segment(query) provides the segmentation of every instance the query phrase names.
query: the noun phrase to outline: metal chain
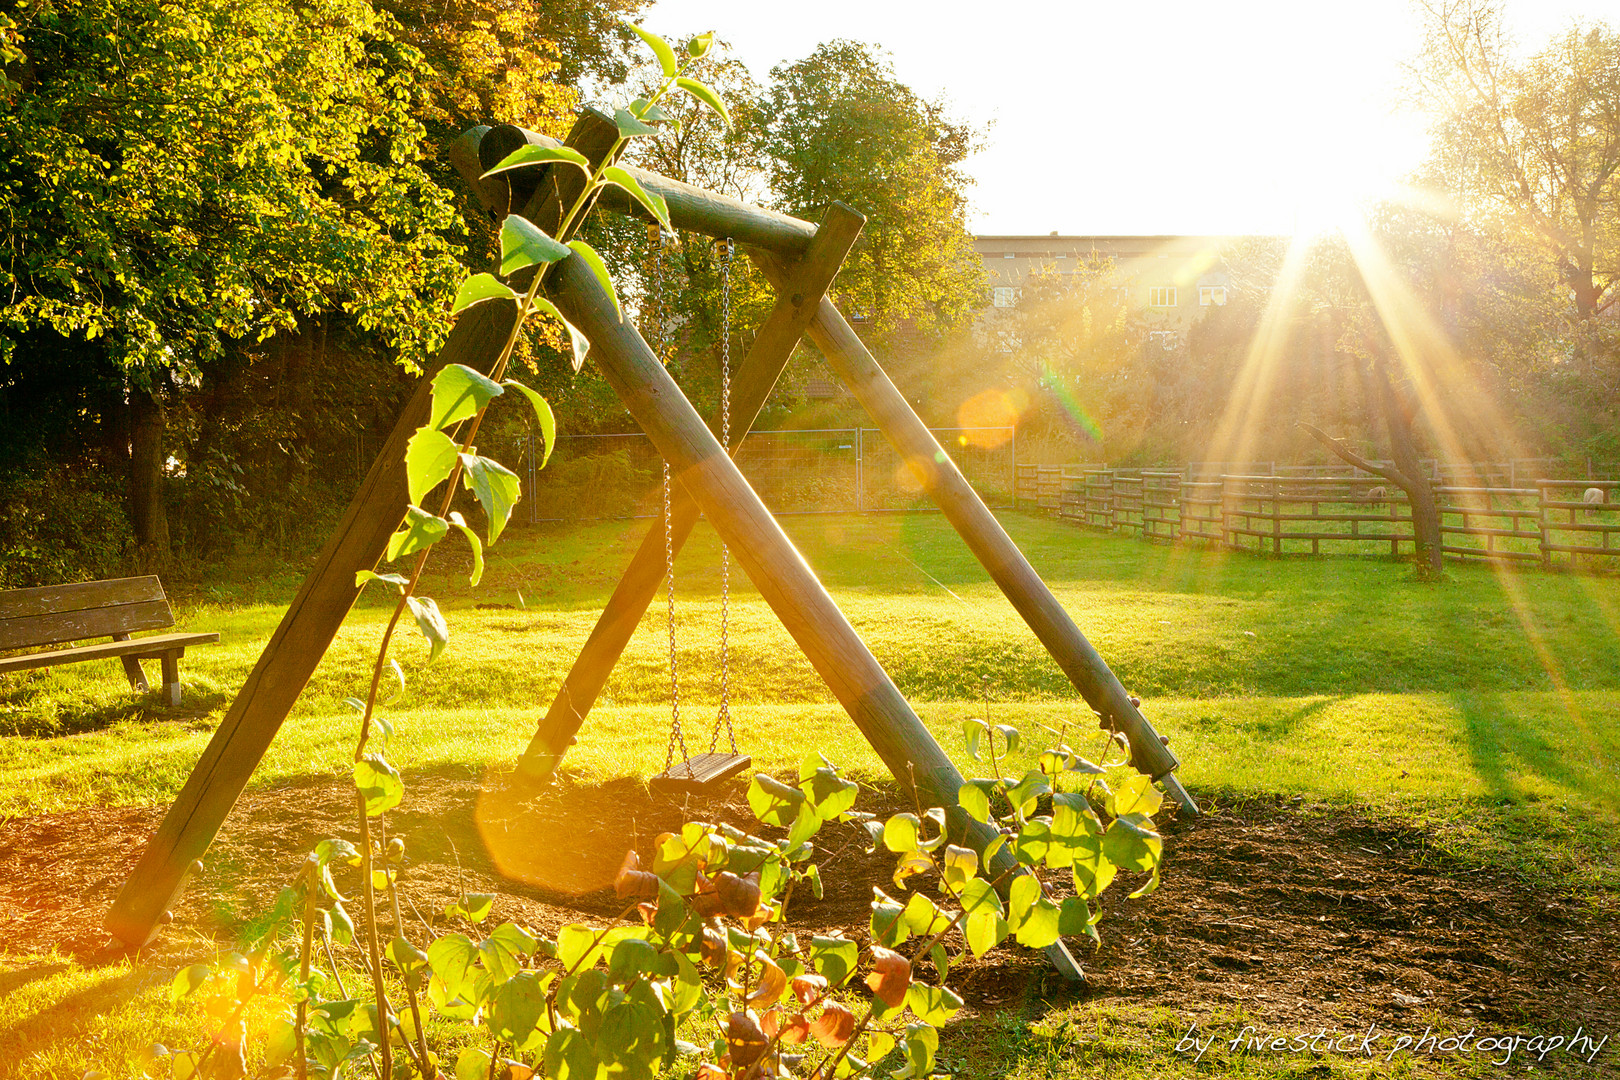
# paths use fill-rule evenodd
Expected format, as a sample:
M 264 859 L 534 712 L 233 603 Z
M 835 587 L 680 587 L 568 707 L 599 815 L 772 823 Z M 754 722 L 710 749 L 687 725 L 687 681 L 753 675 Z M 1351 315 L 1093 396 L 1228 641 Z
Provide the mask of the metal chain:
M 721 620 L 719 651 L 720 672 L 719 681 L 719 704 L 710 745 L 711 754 L 717 749 L 720 729 L 723 723 L 732 755 L 738 753 L 729 705 L 729 550 L 722 541 L 721 574 L 722 581 L 720 614 Z M 733 239 L 729 236 L 723 241 L 722 274 L 721 444 L 727 453 L 731 452 L 730 425 L 731 347 L 731 272 L 734 253 Z
M 683 761 L 689 760 L 681 725 L 676 628 L 676 608 L 671 500 L 672 488 L 670 471 L 667 459 L 663 462 L 662 479 L 663 517 L 671 705 L 671 728 L 663 771 L 666 776 L 670 773 L 678 746 Z M 667 344 L 667 314 L 663 284 L 663 239 L 660 227 L 653 225 L 649 227 L 649 237 L 653 244 L 652 279 L 649 294 L 657 316 L 656 332 L 660 357 Z

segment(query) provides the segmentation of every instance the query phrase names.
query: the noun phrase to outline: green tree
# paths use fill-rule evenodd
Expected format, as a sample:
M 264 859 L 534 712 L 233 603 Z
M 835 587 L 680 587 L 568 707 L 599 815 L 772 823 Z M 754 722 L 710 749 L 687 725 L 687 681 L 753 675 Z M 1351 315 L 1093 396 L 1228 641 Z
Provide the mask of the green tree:
M 301 321 L 335 311 L 409 362 L 439 345 L 449 325 L 441 298 L 461 275 L 457 248 L 445 235 L 455 222 L 449 199 L 420 164 L 435 148 L 424 144 L 421 54 L 398 41 L 389 19 L 361 0 L 321 0 L 296 6 L 276 0 L 83 0 L 33 7 L 13 34 L 17 55 L 6 69 L 12 99 L 0 119 L 0 210 L 7 222 L 8 259 L 0 275 L 0 350 L 9 365 L 39 362 L 39 354 L 14 348 L 20 340 L 90 342 L 121 375 L 127 406 L 131 516 L 142 565 L 162 570 L 170 556 L 161 480 L 172 446 L 166 429 L 168 410 L 195 390 L 205 365 L 236 344 L 301 332 Z
M 1415 72 L 1415 97 L 1436 116 L 1430 177 L 1457 195 L 1477 220 L 1522 230 L 1540 244 L 1569 289 L 1577 316 L 1584 321 L 1609 309 L 1620 297 L 1620 36 L 1605 25 L 1573 25 L 1527 61 L 1516 61 L 1504 36 L 1500 0 L 1432 0 L 1425 4 L 1428 38 Z
M 831 201 L 841 200 L 868 216 L 866 227 L 835 287 L 846 309 L 863 320 L 862 331 L 883 339 L 906 321 L 934 335 L 962 322 L 984 297 L 983 270 L 965 226 L 968 180 L 959 166 L 979 145 L 980 133 L 948 117 L 944 104 L 925 100 L 898 80 L 889 62 L 869 45 L 841 40 L 822 44 L 806 59 L 775 69 L 763 104 L 765 133 L 761 145 L 775 205 L 783 210 L 815 221 Z

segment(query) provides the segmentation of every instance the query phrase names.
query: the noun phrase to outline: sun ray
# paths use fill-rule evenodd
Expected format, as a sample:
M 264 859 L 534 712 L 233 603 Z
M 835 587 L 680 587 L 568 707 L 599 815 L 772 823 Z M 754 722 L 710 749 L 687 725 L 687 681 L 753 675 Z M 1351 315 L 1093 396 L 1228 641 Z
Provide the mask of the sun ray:
M 1513 444 L 1512 427 L 1484 395 L 1446 395 L 1446 384 L 1465 386 L 1470 377 L 1466 362 L 1449 337 L 1400 274 L 1363 220 L 1356 220 L 1345 227 L 1344 236 L 1380 322 L 1411 385 L 1424 421 L 1433 433 L 1441 453 L 1452 462 L 1467 463 L 1473 459 L 1459 429 L 1459 419 L 1485 425 L 1509 443 L 1509 453 L 1522 452 Z M 1548 677 L 1570 721 L 1582 735 L 1594 754 L 1599 747 L 1557 654 L 1534 617 L 1524 581 L 1515 569 L 1499 560 L 1491 560 L 1492 568 L 1526 639 Z M 1453 403 L 1477 415 L 1461 418 L 1453 415 Z M 1483 486 L 1484 479 L 1474 474 L 1468 486 Z

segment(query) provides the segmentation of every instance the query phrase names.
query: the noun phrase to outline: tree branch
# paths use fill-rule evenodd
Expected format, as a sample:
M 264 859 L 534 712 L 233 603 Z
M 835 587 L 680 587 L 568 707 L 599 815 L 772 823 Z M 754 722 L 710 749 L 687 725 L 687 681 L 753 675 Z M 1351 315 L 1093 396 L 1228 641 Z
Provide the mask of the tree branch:
M 1314 425 L 1298 420 L 1295 427 L 1305 430 L 1337 456 L 1351 465 L 1384 478 L 1401 487 L 1404 492 L 1412 487 L 1412 481 L 1397 469 L 1376 464 L 1362 457 L 1351 450 L 1339 439 L 1333 437 Z

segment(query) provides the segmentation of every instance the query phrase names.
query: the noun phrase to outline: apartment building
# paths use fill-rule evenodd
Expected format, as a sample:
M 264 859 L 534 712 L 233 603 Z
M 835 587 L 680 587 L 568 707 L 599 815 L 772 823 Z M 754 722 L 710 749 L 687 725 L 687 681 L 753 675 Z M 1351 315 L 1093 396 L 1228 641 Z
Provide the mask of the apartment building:
M 990 235 L 975 237 L 975 246 L 982 259 L 992 288 L 992 307 L 1014 307 L 1020 287 L 1027 276 L 1040 271 L 1071 273 L 1098 266 L 1113 266 L 1112 287 L 1127 290 L 1128 298 L 1156 328 L 1153 333 L 1176 339 L 1212 307 L 1226 305 L 1233 283 L 1222 253 L 1237 238 L 1217 236 L 1096 236 L 1060 235 L 1056 232 L 1043 236 Z

